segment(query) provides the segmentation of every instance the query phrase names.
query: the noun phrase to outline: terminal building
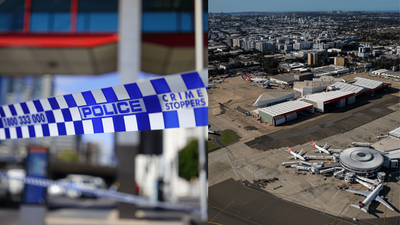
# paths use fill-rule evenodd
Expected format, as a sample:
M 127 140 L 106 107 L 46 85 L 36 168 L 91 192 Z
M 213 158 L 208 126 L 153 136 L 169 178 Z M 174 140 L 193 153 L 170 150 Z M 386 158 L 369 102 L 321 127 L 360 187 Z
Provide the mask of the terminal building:
M 307 81 L 299 82 L 295 82 L 293 86 L 294 91 L 299 93 L 302 96 L 308 95 L 321 92 L 325 90 L 330 85 L 334 83 L 334 81 L 330 80 L 314 80 L 312 81 Z
M 354 147 L 343 150 L 339 156 L 340 163 L 343 168 L 348 171 L 353 172 L 359 175 L 371 175 L 376 172 L 380 170 L 385 160 L 384 156 L 377 150 L 372 149 L 365 147 Z
M 384 138 L 381 139 L 372 145 L 373 148 L 383 153 L 385 157 L 385 161 L 383 166 L 390 169 L 399 167 L 400 157 L 400 127 L 397 128 L 393 130 L 388 132 L 388 137 Z
M 346 67 L 335 65 L 330 65 L 328 66 L 324 66 L 311 69 L 312 74 L 313 72 L 314 77 L 329 76 L 333 76 L 348 73 L 350 72 L 350 69 Z

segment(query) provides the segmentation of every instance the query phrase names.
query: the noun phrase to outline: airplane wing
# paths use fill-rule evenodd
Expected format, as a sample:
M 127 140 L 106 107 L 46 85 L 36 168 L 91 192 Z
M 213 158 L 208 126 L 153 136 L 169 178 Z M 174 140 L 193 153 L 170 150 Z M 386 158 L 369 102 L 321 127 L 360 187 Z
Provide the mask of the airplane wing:
M 288 158 L 294 158 L 296 156 L 287 156 L 289 157 L 285 157 Z
M 372 192 L 365 191 L 361 191 L 351 190 L 346 189 L 345 191 L 351 192 L 357 194 L 362 195 L 366 197 Z
M 391 210 L 394 211 L 394 209 L 383 199 L 379 196 L 377 195 L 375 199 L 375 201 L 377 201 L 384 205 Z

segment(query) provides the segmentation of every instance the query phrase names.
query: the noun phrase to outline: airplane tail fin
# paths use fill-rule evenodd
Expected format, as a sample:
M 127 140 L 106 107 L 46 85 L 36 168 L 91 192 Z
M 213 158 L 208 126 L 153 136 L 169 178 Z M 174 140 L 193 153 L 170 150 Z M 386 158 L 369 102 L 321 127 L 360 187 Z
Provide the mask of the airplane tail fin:
M 314 148 L 315 147 L 315 143 L 314 140 L 312 140 L 313 144 Z
M 225 77 L 222 81 L 223 83 L 225 81 Z
M 368 213 L 366 209 L 363 207 L 365 206 L 360 200 L 359 205 L 350 204 L 352 205 L 349 205 L 355 208 L 359 209 L 365 212 L 366 213 Z
M 359 205 L 350 204 L 352 205 L 349 205 L 355 208 L 360 209 L 359 206 Z
M 352 207 L 356 208 L 365 212 L 366 213 L 368 213 L 366 209 L 365 208 L 361 208 L 357 205 L 351 204 Z
M 288 151 L 291 152 L 291 150 L 289 146 L 287 144 Z

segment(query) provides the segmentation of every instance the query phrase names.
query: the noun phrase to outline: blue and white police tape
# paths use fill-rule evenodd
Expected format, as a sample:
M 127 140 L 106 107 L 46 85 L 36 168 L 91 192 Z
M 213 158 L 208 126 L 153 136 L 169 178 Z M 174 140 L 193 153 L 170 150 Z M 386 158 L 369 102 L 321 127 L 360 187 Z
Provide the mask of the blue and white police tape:
M 0 140 L 5 139 L 32 138 L 38 137 L 72 135 L 131 131 L 206 126 L 208 125 L 208 104 L 207 81 L 207 70 L 199 72 L 194 72 L 140 81 L 129 84 L 78 93 L 8 105 L 0 106 Z
M 143 197 L 133 195 L 120 192 L 112 191 L 104 189 L 89 189 L 80 187 L 76 184 L 72 183 L 60 182 L 47 179 L 28 177 L 23 178 L 17 177 L 9 176 L 5 173 L 0 173 L 0 177 L 4 177 L 8 179 L 12 179 L 20 181 L 26 184 L 43 187 L 48 187 L 54 185 L 59 186 L 67 190 L 72 190 L 77 191 L 83 194 L 104 198 L 112 199 L 116 201 L 145 206 L 156 207 L 162 208 L 182 211 L 189 212 L 194 212 L 198 213 L 201 211 L 197 208 L 179 204 L 174 204 L 166 202 L 162 202 L 148 199 Z

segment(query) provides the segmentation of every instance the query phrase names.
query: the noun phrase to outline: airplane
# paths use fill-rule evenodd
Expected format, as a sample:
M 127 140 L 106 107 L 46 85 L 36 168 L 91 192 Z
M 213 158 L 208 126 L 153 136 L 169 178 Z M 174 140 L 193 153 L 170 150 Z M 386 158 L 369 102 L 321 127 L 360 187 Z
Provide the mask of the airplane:
M 264 78 L 255 78 L 251 79 L 249 76 L 248 79 L 250 82 L 256 83 L 260 83 L 264 82 L 269 81 L 268 79 Z
M 214 84 L 208 84 L 208 88 L 215 88 L 217 86 Z
M 331 154 L 330 151 L 329 152 L 326 148 L 327 144 L 326 142 L 325 146 L 322 147 L 315 144 L 314 140 L 312 140 L 313 144 L 314 147 L 318 149 L 319 150 L 311 150 L 314 151 L 319 151 L 319 153 L 323 152 L 327 154 Z
M 249 81 L 251 81 L 251 79 L 246 73 L 245 76 L 246 78 L 245 79 Z
M 288 146 L 287 145 L 289 153 L 293 155 L 294 156 L 290 156 L 286 158 L 291 158 L 298 159 L 298 158 L 304 161 L 306 161 L 305 159 L 301 154 L 303 150 L 303 149 L 298 153 L 291 151 L 290 147 Z
M 367 147 L 371 146 L 373 143 L 369 143 L 357 142 L 352 142 L 352 145 L 358 146 Z
M 383 184 L 379 184 L 372 192 L 365 191 L 361 191 L 351 190 L 346 189 L 346 191 L 361 195 L 365 196 L 366 198 L 363 202 L 360 201 L 358 206 L 356 205 L 351 204 L 351 206 L 359 209 L 367 213 L 368 213 L 366 209 L 364 207 L 374 200 L 379 202 L 384 205 L 391 210 L 394 211 L 394 209 L 385 201 L 383 196 L 378 196 L 378 194 L 383 187 Z
M 268 87 L 270 83 L 270 81 L 268 80 L 264 82 L 263 85 L 264 86 Z
M 217 83 L 221 83 L 225 81 L 225 77 L 223 80 L 214 80 L 211 82 Z

